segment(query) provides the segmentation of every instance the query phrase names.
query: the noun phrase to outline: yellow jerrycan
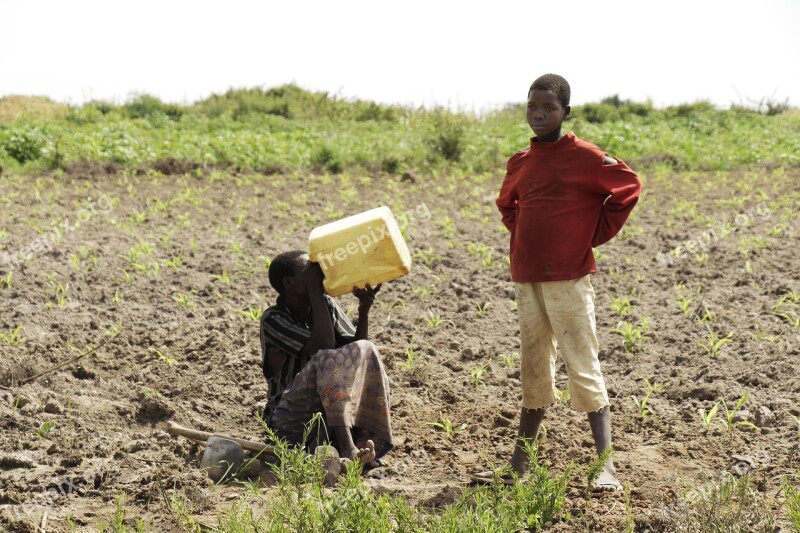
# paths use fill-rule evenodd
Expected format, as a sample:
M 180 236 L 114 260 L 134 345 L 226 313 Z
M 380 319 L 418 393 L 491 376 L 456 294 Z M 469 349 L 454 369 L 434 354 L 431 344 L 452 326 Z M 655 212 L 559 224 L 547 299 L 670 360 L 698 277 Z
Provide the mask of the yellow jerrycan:
M 409 250 L 391 210 L 386 206 L 377 208 L 338 220 L 313 229 L 309 236 L 309 260 L 319 263 L 324 273 L 324 290 L 331 296 L 337 296 L 351 292 L 355 287 L 362 288 L 369 284 L 373 286 L 399 278 L 409 273 L 411 266 L 411 258 Z

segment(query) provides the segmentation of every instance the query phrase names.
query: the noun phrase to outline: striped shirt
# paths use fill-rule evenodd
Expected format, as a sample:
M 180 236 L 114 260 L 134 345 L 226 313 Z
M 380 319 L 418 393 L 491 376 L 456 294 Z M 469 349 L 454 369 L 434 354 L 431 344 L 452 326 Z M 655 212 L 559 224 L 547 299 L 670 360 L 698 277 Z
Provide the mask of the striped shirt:
M 298 372 L 304 368 L 313 354 L 303 355 L 301 351 L 311 338 L 313 325 L 310 316 L 308 325 L 296 317 L 285 303 L 282 297 L 278 297 L 276 304 L 263 312 L 260 321 L 260 338 L 262 353 L 262 370 L 269 386 L 267 410 L 265 412 L 265 420 L 269 421 L 272 411 L 279 401 L 284 390 L 291 384 Z M 323 295 L 330 313 L 334 331 L 336 349 L 354 341 L 356 329 L 341 307 L 328 295 Z M 285 360 L 277 375 L 271 375 L 267 367 L 267 354 L 277 349 L 285 353 Z

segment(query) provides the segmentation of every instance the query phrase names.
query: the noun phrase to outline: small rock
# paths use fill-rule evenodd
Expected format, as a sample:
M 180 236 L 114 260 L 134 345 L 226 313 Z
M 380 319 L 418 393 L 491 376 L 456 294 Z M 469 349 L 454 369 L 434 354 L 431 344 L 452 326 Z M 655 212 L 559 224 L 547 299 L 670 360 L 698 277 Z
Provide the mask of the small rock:
M 169 406 L 164 399 L 152 396 L 147 396 L 141 400 L 140 404 L 139 413 L 142 417 L 149 419 L 161 419 L 171 417 L 174 413 L 174 409 Z
M 736 413 L 733 419 L 733 422 L 745 422 L 750 421 L 752 416 L 750 410 L 742 409 Z
M 755 424 L 761 428 L 772 427 L 775 421 L 775 416 L 773 412 L 766 406 L 760 406 L 756 412 L 755 419 Z
M 507 418 L 501 415 L 498 415 L 495 419 L 495 427 L 509 427 L 511 426 L 513 422 Z
M 33 460 L 25 455 L 16 453 L 0 455 L 0 469 L 7 470 L 19 468 L 33 468 L 36 466 Z
M 54 414 L 62 414 L 64 409 L 62 405 L 55 401 L 51 400 L 46 403 L 44 410 L 45 413 Z
M 14 400 L 13 404 L 17 409 L 21 409 L 25 407 L 26 405 L 30 404 L 32 400 L 28 397 L 23 395 L 18 395 Z

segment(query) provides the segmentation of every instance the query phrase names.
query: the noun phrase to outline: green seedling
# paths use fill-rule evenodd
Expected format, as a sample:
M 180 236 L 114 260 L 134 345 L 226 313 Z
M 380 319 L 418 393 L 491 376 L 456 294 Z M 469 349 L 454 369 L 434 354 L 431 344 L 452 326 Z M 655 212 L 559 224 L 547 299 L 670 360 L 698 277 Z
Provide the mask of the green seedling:
M 161 266 L 158 261 L 152 260 L 154 261 L 150 261 L 146 264 L 135 263 L 133 266 L 137 269 L 143 272 L 146 276 L 151 277 L 158 277 L 160 270 Z
M 406 306 L 403 300 L 398 299 L 390 302 L 386 302 L 380 299 L 378 302 L 379 307 L 384 310 L 391 310 L 405 308 Z
M 112 302 L 113 304 L 117 304 L 123 302 L 119 289 L 115 289 L 115 292 L 113 297 L 112 298 Z
M 167 353 L 152 347 L 148 349 L 150 351 L 158 356 L 160 360 L 166 364 L 171 367 L 175 365 L 177 361 L 171 356 Z
M 725 429 L 729 432 L 738 427 L 747 427 L 756 430 L 760 429 L 749 421 L 734 421 L 735 416 L 741 409 L 743 407 L 749 396 L 749 391 L 746 391 L 737 401 L 733 409 L 729 409 L 726 402 L 722 401 L 722 405 L 725 417 L 722 422 Z
M 468 253 L 475 255 L 479 258 L 483 267 L 488 269 L 492 267 L 493 263 L 494 248 L 483 243 L 468 243 L 466 247 Z
M 705 324 L 709 323 L 712 324 L 716 324 L 721 316 L 721 313 L 715 313 L 710 310 L 705 304 L 702 304 L 702 309 L 698 311 L 697 320 L 701 323 Z
M 613 312 L 622 317 L 632 314 L 632 305 L 628 297 L 626 296 L 613 297 L 609 296 L 611 303 L 611 308 Z
M 486 302 L 484 303 L 480 303 L 476 304 L 476 312 L 480 318 L 486 315 L 493 307 L 493 306 L 490 302 Z
M 712 359 L 718 359 L 723 356 L 721 348 L 733 338 L 733 332 L 729 332 L 726 336 L 722 337 L 720 336 L 709 327 L 709 334 L 705 342 L 698 343 Z
M 168 260 L 164 261 L 164 265 L 172 268 L 176 271 L 180 270 L 184 263 L 184 259 L 180 254 Z
M 104 334 L 110 337 L 116 337 L 120 334 L 121 330 L 121 324 L 117 323 L 115 324 L 105 325 L 101 326 L 102 331 L 103 329 Z
M 748 333 L 750 337 L 759 342 L 766 342 L 770 344 L 775 345 L 780 342 L 781 336 L 779 335 L 771 335 L 769 331 L 762 328 L 759 324 L 755 324 L 754 331 Z
M 400 362 L 398 366 L 403 370 L 407 371 L 411 371 L 419 365 L 421 361 L 421 357 L 417 355 L 412 346 L 409 346 L 406 350 L 405 354 L 406 358 L 404 361 Z
M 648 338 L 647 333 L 649 329 L 649 318 L 643 317 L 637 326 L 626 321 L 621 321 L 611 332 L 623 336 L 623 347 L 626 352 L 635 353 L 641 349 L 641 343 Z
M 640 419 L 645 420 L 646 416 L 654 412 L 648 407 L 649 400 L 654 393 L 664 391 L 667 385 L 663 383 L 654 382 L 652 383 L 646 378 L 643 379 L 647 388 L 647 391 L 641 399 L 634 395 L 630 396 L 636 407 L 639 413 Z
M 692 309 L 693 301 L 684 295 L 680 295 L 676 301 L 680 310 L 681 314 L 685 316 L 689 314 Z
M 707 434 L 709 432 L 714 419 L 718 411 L 719 403 L 720 402 L 716 402 L 712 408 L 708 411 L 702 408 L 698 410 L 704 425 Z
M 0 278 L 0 289 L 8 289 L 12 287 L 12 276 L 13 272 L 8 272 L 5 276 L 1 277 Z
M 455 236 L 456 230 L 453 220 L 449 216 L 445 216 L 444 218 L 437 221 L 437 223 L 441 229 L 441 234 L 443 238 L 447 239 L 451 238 Z
M 784 410 L 785 414 L 786 414 L 794 421 L 797 426 L 798 433 L 800 433 L 800 417 L 796 416 L 789 411 L 788 410 Z M 797 406 L 800 407 L 800 405 Z
M 196 307 L 196 303 L 192 300 L 190 296 L 184 293 L 177 293 L 173 295 L 173 299 L 179 307 L 183 307 L 192 308 Z
M 55 427 L 55 422 L 51 420 L 50 421 L 46 421 L 41 424 L 36 430 L 36 435 L 42 439 L 46 438 Z
M 438 313 L 433 310 L 429 310 L 426 315 L 425 322 L 430 328 L 435 329 L 448 322 L 450 325 L 454 325 L 451 320 L 442 319 Z
M 421 287 L 414 287 L 412 290 L 413 293 L 419 296 L 424 299 L 428 299 L 436 294 L 435 290 L 433 288 Z
M 116 281 L 119 281 L 124 282 L 127 286 L 131 286 L 132 285 L 135 278 L 129 273 L 125 270 L 121 268 L 121 271 L 123 275 L 117 278 Z
M 487 364 L 483 364 L 471 370 L 469 376 L 470 383 L 475 387 L 478 388 L 485 385 L 483 381 L 483 377 L 487 374 L 489 368 Z
M 67 295 L 69 288 L 69 284 L 62 284 L 58 282 L 53 283 L 55 293 L 54 296 L 55 301 L 59 308 L 63 309 L 66 305 L 68 299 Z
M 425 265 L 430 267 L 434 261 L 441 259 L 433 247 L 430 247 L 426 249 L 417 249 L 411 257 L 416 260 Z
M 77 272 L 87 272 L 96 267 L 98 260 L 96 255 L 92 253 L 87 247 L 82 247 L 75 254 L 70 255 L 70 262 L 73 268 Z
M 252 307 L 254 308 L 250 308 L 242 310 L 237 309 L 233 311 L 235 313 L 249 320 L 256 322 L 260 321 L 261 313 L 261 309 L 257 307 Z
M 652 412 L 647 406 L 651 393 L 644 394 L 646 395 L 639 400 L 636 395 L 631 395 L 630 398 L 634 403 L 638 411 L 641 420 L 645 419 L 647 415 L 651 414 Z
M 566 387 L 562 390 L 556 387 L 555 392 L 557 399 L 560 404 L 566 404 L 569 402 L 571 395 L 569 389 Z
M 134 211 L 129 217 L 129 219 L 133 224 L 140 225 L 147 221 L 147 215 L 146 211 Z
M 616 284 L 620 284 L 627 276 L 627 275 L 623 273 L 619 267 L 610 267 L 609 270 L 609 275 L 612 281 Z
M 771 310 L 773 315 L 781 319 L 792 326 L 796 331 L 800 331 L 800 305 L 798 305 L 798 292 L 792 291 L 781 296 L 780 296 Z
M 457 433 L 464 430 L 467 426 L 467 423 L 463 423 L 456 425 L 448 418 L 442 414 L 440 416 L 440 421 L 436 422 L 429 422 L 428 424 L 436 428 L 441 430 L 445 433 L 448 438 L 451 438 Z
M 693 254 L 693 256 L 695 260 L 698 265 L 703 266 L 707 263 L 709 257 L 708 253 L 704 252 L 701 252 Z
M 504 364 L 507 368 L 511 368 L 515 367 L 520 358 L 519 352 L 513 352 L 509 354 L 501 354 L 500 357 Z
M 228 285 L 232 285 L 232 278 L 227 272 L 223 270 L 224 271 L 220 274 L 211 275 L 215 282 L 222 283 Z
M 0 332 L 0 343 L 10 346 L 17 346 L 25 342 L 26 338 L 22 337 L 20 334 L 23 329 L 22 324 L 14 329 L 7 332 Z

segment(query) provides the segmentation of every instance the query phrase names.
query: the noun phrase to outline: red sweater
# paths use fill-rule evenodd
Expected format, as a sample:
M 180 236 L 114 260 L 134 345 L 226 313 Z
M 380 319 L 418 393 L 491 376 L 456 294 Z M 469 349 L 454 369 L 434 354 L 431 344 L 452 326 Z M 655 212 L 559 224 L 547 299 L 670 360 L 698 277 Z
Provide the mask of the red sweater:
M 518 152 L 508 160 L 506 174 L 496 203 L 502 215 L 502 221 L 511 233 L 510 250 L 512 280 L 516 282 L 537 282 L 575 279 L 597 271 L 592 249 L 612 239 L 622 227 L 638 200 L 643 182 L 621 159 L 617 164 L 604 164 L 606 153 L 592 143 L 578 138 L 570 132 L 554 143 L 539 143 L 533 138 L 529 149 Z

